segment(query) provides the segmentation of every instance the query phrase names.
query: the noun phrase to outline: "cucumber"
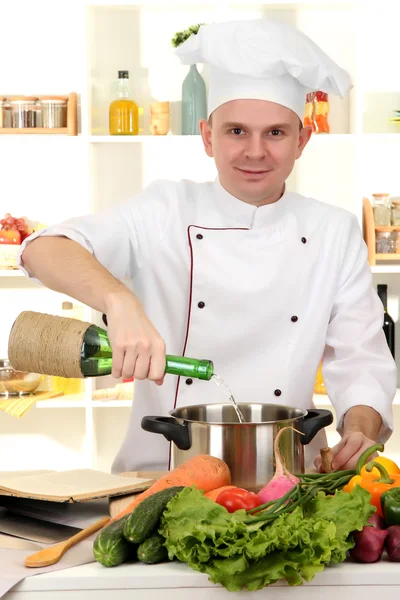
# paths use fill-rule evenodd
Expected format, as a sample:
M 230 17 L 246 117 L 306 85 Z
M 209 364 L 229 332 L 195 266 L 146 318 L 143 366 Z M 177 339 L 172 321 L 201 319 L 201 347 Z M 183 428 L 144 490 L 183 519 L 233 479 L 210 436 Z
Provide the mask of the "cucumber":
M 163 513 L 166 508 L 169 501 L 181 491 L 185 488 L 182 486 L 176 486 L 159 491 L 143 500 L 133 511 L 128 517 L 125 523 L 123 534 L 128 542 L 139 544 L 145 541 L 157 529 Z
M 168 559 L 168 549 L 164 546 L 165 538 L 158 533 L 155 533 L 139 545 L 137 552 L 137 556 L 140 561 L 146 564 L 154 564 L 167 561 Z
M 104 566 L 109 567 L 117 566 L 137 554 L 137 546 L 130 543 L 124 538 L 123 531 L 128 515 L 126 515 L 101 530 L 97 536 L 93 544 L 93 553 L 96 561 Z

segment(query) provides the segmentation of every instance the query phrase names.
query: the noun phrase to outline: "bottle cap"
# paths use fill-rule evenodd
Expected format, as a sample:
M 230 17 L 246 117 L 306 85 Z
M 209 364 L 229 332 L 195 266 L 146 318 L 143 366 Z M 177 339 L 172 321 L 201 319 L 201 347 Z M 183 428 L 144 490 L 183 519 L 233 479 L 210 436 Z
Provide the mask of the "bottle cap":
M 127 70 L 123 71 L 118 71 L 118 78 L 121 79 L 129 79 L 129 71 L 125 71 Z

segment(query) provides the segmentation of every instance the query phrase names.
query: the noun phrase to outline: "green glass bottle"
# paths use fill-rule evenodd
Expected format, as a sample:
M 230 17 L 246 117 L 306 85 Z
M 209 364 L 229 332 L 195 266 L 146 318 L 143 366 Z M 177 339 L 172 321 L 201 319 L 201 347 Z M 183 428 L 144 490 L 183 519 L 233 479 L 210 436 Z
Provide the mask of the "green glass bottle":
M 81 369 L 84 377 L 94 377 L 112 374 L 112 351 L 109 339 L 106 331 L 99 327 L 92 325 L 86 331 L 83 341 L 81 353 Z M 210 380 L 213 374 L 213 365 L 212 361 L 195 359 L 170 355 L 166 355 L 166 364 L 165 373 L 191 378 L 196 378 L 204 380 Z

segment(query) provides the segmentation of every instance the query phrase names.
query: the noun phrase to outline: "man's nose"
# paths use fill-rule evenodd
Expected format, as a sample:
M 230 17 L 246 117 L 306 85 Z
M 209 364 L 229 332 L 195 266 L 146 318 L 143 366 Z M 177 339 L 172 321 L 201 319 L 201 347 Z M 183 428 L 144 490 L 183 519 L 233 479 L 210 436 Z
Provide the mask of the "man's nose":
M 264 158 L 267 153 L 266 147 L 265 140 L 262 135 L 251 135 L 247 141 L 245 152 L 247 158 L 255 160 L 256 159 L 260 160 L 260 159 Z

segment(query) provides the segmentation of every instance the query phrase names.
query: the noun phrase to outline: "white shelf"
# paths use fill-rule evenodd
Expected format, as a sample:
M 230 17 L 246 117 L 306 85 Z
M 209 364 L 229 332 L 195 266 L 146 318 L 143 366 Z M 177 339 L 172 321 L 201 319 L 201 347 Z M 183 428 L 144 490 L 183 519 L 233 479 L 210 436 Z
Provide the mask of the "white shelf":
M 68 408 L 75 409 L 79 408 L 82 409 L 87 407 L 88 405 L 84 398 L 80 395 L 77 399 L 72 396 L 64 396 L 64 397 L 47 400 L 41 400 L 36 403 L 36 407 L 42 409 L 49 409 Z M 89 406 L 95 408 L 130 408 L 132 404 L 132 400 L 114 400 L 110 399 L 105 401 L 99 400 L 93 400 Z
M 167 143 L 178 140 L 185 140 L 185 141 L 193 139 L 200 140 L 202 136 L 198 135 L 178 135 L 169 134 L 165 135 L 159 135 L 155 136 L 151 135 L 101 135 L 92 135 L 88 137 L 89 143 L 137 143 L 148 142 L 160 144 Z
M 347 133 L 313 134 L 310 143 L 323 143 L 346 142 L 354 141 L 358 138 L 365 142 L 400 142 L 400 130 L 399 133 L 367 133 L 363 134 Z M 151 140 L 155 143 L 164 143 L 159 140 L 180 140 L 199 139 L 201 135 L 182 135 L 178 134 L 154 135 L 89 135 L 87 138 L 90 143 L 138 143 L 147 142 Z
M 371 267 L 371 270 L 373 274 L 387 274 L 400 273 L 400 264 L 390 264 L 386 265 L 376 265 Z
M 132 404 L 132 400 L 114 400 L 110 399 L 105 401 L 99 400 L 93 400 L 91 404 L 94 408 L 131 408 Z
M 186 142 L 189 140 L 201 140 L 201 135 L 190 135 L 168 134 L 166 135 L 120 135 L 89 135 L 88 138 L 89 143 L 118 143 L 125 143 L 132 144 L 146 142 L 161 144 L 179 140 Z M 356 134 L 346 133 L 342 133 L 338 134 L 315 134 L 312 136 L 311 143 L 327 143 L 341 141 L 350 141 L 356 139 Z
M 387 141 L 394 142 L 392 141 L 399 142 L 400 142 L 400 127 L 399 129 L 399 133 L 368 133 L 362 134 L 362 137 L 363 141 L 372 142 L 378 142 Z
M 4 270 L 0 270 L 0 277 L 6 277 L 4 278 L 13 277 L 25 277 L 24 273 L 22 271 L 18 270 L 14 270 L 2 269 Z

